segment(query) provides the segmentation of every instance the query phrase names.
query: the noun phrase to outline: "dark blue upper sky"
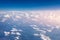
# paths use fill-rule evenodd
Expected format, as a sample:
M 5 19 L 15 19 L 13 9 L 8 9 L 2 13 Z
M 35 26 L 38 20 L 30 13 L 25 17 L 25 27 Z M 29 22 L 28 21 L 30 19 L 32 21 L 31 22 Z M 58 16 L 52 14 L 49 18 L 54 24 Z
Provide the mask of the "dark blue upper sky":
M 60 1 L 58 0 L 59 1 L 55 0 L 0 0 L 0 9 L 60 9 Z

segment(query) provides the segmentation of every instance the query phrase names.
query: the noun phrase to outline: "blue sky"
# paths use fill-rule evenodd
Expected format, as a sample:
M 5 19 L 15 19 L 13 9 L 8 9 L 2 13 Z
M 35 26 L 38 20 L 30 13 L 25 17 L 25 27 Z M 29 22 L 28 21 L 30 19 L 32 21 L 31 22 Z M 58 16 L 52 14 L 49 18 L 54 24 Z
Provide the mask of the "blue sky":
M 55 0 L 0 0 L 0 9 L 60 9 L 60 1 L 58 0 L 59 1 Z

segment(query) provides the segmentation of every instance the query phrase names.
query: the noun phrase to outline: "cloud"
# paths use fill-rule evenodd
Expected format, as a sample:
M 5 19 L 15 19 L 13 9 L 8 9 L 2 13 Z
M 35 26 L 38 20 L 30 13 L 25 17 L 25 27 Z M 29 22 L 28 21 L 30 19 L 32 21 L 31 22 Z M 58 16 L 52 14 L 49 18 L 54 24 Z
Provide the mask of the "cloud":
M 47 32 L 45 30 L 37 29 L 36 31 L 40 32 L 45 34 Z
M 5 22 L 9 18 L 11 17 L 11 19 L 13 19 L 13 21 L 16 21 L 16 20 L 19 21 L 21 17 L 23 21 L 23 18 L 25 18 L 26 20 L 22 22 L 26 22 L 26 21 L 30 22 L 31 21 L 35 23 L 36 23 L 35 25 L 30 25 L 35 31 L 40 32 L 44 34 L 40 34 L 41 35 L 41 37 L 43 40 L 52 40 L 48 36 L 44 35 L 48 31 L 48 32 L 52 32 L 52 31 L 54 28 L 57 28 L 58 29 L 60 28 L 60 10 L 36 10 L 36 11 L 34 11 L 32 10 L 32 11 L 28 11 L 28 10 L 27 11 L 2 11 L 2 12 L 0 12 L 0 14 L 3 14 L 3 16 L 4 18 L 2 18 L 2 22 Z M 16 28 L 12 28 L 12 30 L 10 30 L 11 32 L 6 32 L 6 31 L 4 31 L 5 35 L 8 36 L 10 34 L 22 35 L 19 32 L 21 32 L 22 30 L 18 30 Z M 41 26 L 40 25 L 38 26 L 38 25 L 36 25 L 36 24 L 40 24 L 40 23 L 46 27 L 42 29 L 39 29 L 43 27 Z M 39 36 L 39 34 L 34 34 L 35 36 Z M 30 21 L 27 20 L 30 20 Z M 49 27 L 47 28 L 47 27 Z M 15 31 L 17 31 L 15 32 Z M 18 31 L 20 31 L 18 32 Z M 28 18 L 28 19 L 27 19 Z M 18 39 L 18 38 L 17 38 Z
M 40 34 L 42 40 L 51 40 L 49 37 L 44 35 L 45 34 Z
M 4 16 L 4 17 L 9 18 L 11 17 L 9 16 L 11 15 L 7 14 L 5 15 Z
M 22 35 L 18 32 L 16 32 L 16 35 Z
M 7 36 L 11 33 L 9 32 L 4 31 L 5 36 Z
M 45 35 L 40 33 L 41 34 L 34 33 L 34 36 L 38 36 L 43 40 L 51 40 L 50 37 L 49 37 Z
M 18 31 L 16 28 L 12 28 L 11 32 L 12 30 L 12 32 L 17 31 Z
M 7 32 L 8 31 L 4 31 L 5 36 L 7 36 L 10 35 L 8 36 L 12 35 L 16 35 L 14 38 L 17 40 L 17 38 L 18 40 L 21 34 L 21 31 L 23 30 L 19 30 L 14 27 L 15 28 L 11 28 L 13 29 Z
M 30 25 L 35 31 L 40 32 L 45 34 L 47 32 L 43 29 L 40 29 L 39 26 L 35 25 Z
M 14 38 L 16 39 L 14 40 L 19 40 L 19 36 L 18 36 Z
M 34 33 L 33 35 L 35 36 L 39 36 L 39 34 Z

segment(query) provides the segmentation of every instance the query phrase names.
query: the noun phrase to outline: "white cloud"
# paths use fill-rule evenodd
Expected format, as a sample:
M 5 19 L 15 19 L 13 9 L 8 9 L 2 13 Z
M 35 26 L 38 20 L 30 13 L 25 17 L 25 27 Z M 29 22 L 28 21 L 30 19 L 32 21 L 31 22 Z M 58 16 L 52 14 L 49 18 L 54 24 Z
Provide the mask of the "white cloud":
M 17 31 L 18 31 L 16 28 L 12 28 L 11 32 L 12 30 L 12 32 Z
M 38 34 L 34 33 L 34 36 L 38 36 L 43 40 L 51 40 L 50 37 L 43 34 Z
M 34 36 L 39 36 L 39 34 L 34 33 Z
M 9 31 L 13 32 L 17 31 L 22 32 L 21 28 L 20 30 L 19 30 L 15 28 L 11 28 L 13 29 Z
M 9 16 L 11 15 L 7 14 L 5 15 L 4 16 L 4 17 L 9 18 L 11 17 Z
M 51 32 L 52 32 L 51 28 L 49 31 L 49 29 L 46 31 Z
M 7 36 L 11 33 L 9 32 L 4 31 L 5 36 Z
M 33 29 L 38 30 L 40 28 L 34 27 L 32 27 Z
M 13 35 L 17 34 L 15 32 L 11 32 L 12 36 Z
M 54 25 L 60 24 L 60 20 L 59 22 L 60 18 L 60 13 L 59 15 L 60 11 L 59 13 L 60 10 L 29 10 L 31 11 L 26 10 L 26 11 L 8 11 L 10 12 L 7 11 L 2 11 L 2 13 L 5 12 L 6 16 L 5 14 L 4 17 L 10 18 L 9 17 L 11 16 L 8 14 L 6 14 L 7 13 L 11 13 L 12 16 L 13 15 L 12 12 L 14 13 L 14 15 L 26 14 L 23 16 L 27 16 L 25 17 L 29 18 L 34 21 L 41 22 L 42 20 L 42 22 L 47 24 Z M 18 15 L 16 18 L 20 18 Z M 33 17 L 34 18 L 31 18 L 29 17 Z M 30 13 L 32 14 L 29 14 Z M 30 15 L 31 16 L 29 16 L 29 15 Z
M 29 14 L 27 13 L 25 13 L 26 18 L 30 18 Z
M 32 24 L 34 25 L 29 25 L 32 27 L 37 27 L 39 26 Z
M 1 13 L 5 14 L 4 17 L 6 18 L 10 18 L 12 15 L 12 17 L 15 16 L 17 17 L 12 19 L 15 20 L 15 21 L 20 18 L 21 18 L 21 16 L 28 18 L 30 18 L 27 20 L 31 20 L 32 22 L 32 20 L 38 23 L 42 22 L 42 23 L 46 24 L 50 24 L 48 25 L 49 28 L 49 25 L 53 25 L 57 27 L 54 28 L 60 28 L 60 10 L 27 10 L 23 11 L 24 10 L 20 11 L 0 11 L 0 15 Z M 3 19 L 2 22 L 6 21 L 6 19 Z M 9 14 L 8 15 L 8 13 L 9 13 Z M 16 20 L 16 18 L 17 18 L 17 19 Z
M 16 35 L 22 35 L 18 32 L 16 32 Z
M 46 31 L 38 29 L 36 31 L 40 32 L 45 34 L 46 32 Z
M 3 20 L 2 18 L 2 22 L 4 22 L 8 19 L 6 18 L 10 18 L 12 15 L 12 17 L 15 22 L 18 18 L 19 21 L 19 19 L 25 17 L 30 19 L 25 20 L 28 21 L 26 20 L 31 20 L 32 22 L 32 20 L 37 23 L 40 23 L 45 26 L 46 24 L 47 26 L 45 27 L 49 27 L 50 28 L 51 26 L 51 29 L 47 29 L 49 28 L 41 30 L 37 25 L 30 25 L 34 30 L 39 32 L 46 33 L 48 31 L 49 32 L 53 32 L 51 31 L 55 28 L 59 29 L 60 27 L 60 10 L 40 10 L 32 11 L 34 10 L 30 11 L 26 10 L 28 11 L 20 11 L 16 12 L 18 11 L 13 11 L 13 15 L 11 10 L 10 12 L 5 11 L 7 12 L 4 11 L 0 12 L 1 15 L 2 13 L 5 14 Z M 13 32 L 17 31 L 21 31 L 23 30 L 18 30 L 14 28 L 11 30 L 11 35 L 12 34 L 16 34 L 19 35 L 21 34 L 17 32 L 15 33 Z M 43 34 L 40 34 L 42 39 L 45 40 L 49 40 L 51 39 Z M 6 36 L 7 35 L 10 34 L 10 32 L 5 32 L 7 31 L 4 32 Z M 38 36 L 38 34 L 33 34 L 36 36 Z M 7 13 L 7 14 L 6 15 L 6 13 Z M 8 13 L 9 13 L 9 14 L 8 15 Z M 29 22 L 30 22 L 31 21 L 29 21 Z M 52 27 L 52 25 L 53 25 L 53 26 Z
M 14 40 L 19 40 L 20 39 L 21 31 L 23 30 L 19 30 L 14 27 L 15 28 L 11 28 L 13 29 L 8 32 L 4 31 L 5 36 L 6 36 L 10 35 L 8 36 L 12 35 L 10 36 L 16 35 L 14 38 Z
M 43 34 L 40 34 L 42 40 L 51 40 L 49 37 Z
M 19 36 L 14 38 L 17 40 L 19 39 Z

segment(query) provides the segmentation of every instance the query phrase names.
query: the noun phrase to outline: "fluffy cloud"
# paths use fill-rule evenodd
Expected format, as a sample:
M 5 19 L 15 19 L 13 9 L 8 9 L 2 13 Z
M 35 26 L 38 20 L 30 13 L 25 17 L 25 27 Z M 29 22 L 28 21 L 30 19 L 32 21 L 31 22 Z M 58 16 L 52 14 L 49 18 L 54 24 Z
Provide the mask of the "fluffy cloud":
M 5 36 L 7 36 L 11 33 L 9 32 L 4 31 Z
M 45 34 L 40 34 L 42 40 L 51 40 L 49 37 L 44 35 Z
M 8 31 L 4 31 L 5 36 L 6 36 L 10 35 L 8 36 L 13 35 L 17 35 L 13 38 L 15 38 L 15 40 L 19 40 L 21 38 L 19 38 L 21 34 L 20 32 L 23 30 L 19 30 L 15 28 L 11 28 L 13 29 L 7 32 Z

